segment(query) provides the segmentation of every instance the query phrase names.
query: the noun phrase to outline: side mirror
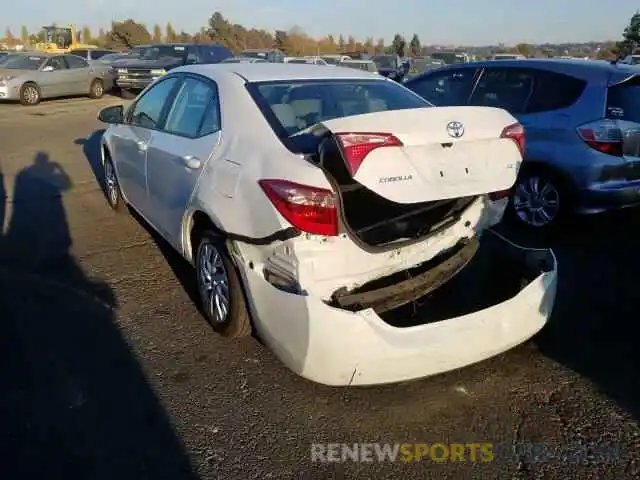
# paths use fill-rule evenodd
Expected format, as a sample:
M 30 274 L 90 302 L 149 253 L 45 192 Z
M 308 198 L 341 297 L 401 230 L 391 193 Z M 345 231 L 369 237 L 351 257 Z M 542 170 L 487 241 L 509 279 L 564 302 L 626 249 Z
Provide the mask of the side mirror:
M 54 71 L 54 67 L 52 66 L 46 66 L 41 70 L 44 72 L 50 72 Z
M 101 122 L 109 124 L 122 124 L 124 121 L 124 108 L 122 105 L 112 106 L 102 109 L 99 113 L 98 118 Z

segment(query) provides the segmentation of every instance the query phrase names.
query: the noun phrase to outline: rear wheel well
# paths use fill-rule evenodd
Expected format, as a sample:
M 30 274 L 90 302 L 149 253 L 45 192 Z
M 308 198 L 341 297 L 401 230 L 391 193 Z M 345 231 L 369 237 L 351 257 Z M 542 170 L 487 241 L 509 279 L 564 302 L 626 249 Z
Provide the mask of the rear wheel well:
M 221 231 L 214 223 L 207 214 L 197 209 L 191 216 L 187 224 L 189 233 L 187 251 L 188 257 L 193 260 L 195 254 L 194 249 L 197 245 L 203 231 L 210 230 L 217 233 L 221 233 Z
M 575 188 L 574 184 L 568 174 L 559 169 L 552 166 L 545 162 L 533 160 L 527 160 L 522 163 L 520 171 L 523 172 L 535 172 L 547 174 L 552 178 L 559 180 L 561 184 L 559 187 L 562 187 L 565 192 L 571 194 Z

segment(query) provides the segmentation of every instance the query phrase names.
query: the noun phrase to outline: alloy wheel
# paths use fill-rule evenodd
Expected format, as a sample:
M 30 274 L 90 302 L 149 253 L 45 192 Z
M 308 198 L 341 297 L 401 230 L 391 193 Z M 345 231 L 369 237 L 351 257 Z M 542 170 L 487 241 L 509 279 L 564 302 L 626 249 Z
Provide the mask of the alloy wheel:
M 518 218 L 526 224 L 538 228 L 547 226 L 557 218 L 560 207 L 560 193 L 554 184 L 546 178 L 537 175 L 533 175 L 525 178 L 517 184 L 513 197 L 513 207 Z
M 112 205 L 117 205 L 119 198 L 119 196 L 117 180 L 113 166 L 110 160 L 105 161 L 105 182 L 106 192 L 109 200 Z
M 212 321 L 218 324 L 222 324 L 226 322 L 228 318 L 230 309 L 230 291 L 228 275 L 224 264 L 222 255 L 215 246 L 209 243 L 204 243 L 200 249 L 197 263 L 198 273 L 198 286 L 203 301 L 203 305 L 210 317 Z
M 39 93 L 35 86 L 28 85 L 24 87 L 23 92 L 23 96 L 27 104 L 31 105 L 35 105 L 38 102 L 39 98 Z

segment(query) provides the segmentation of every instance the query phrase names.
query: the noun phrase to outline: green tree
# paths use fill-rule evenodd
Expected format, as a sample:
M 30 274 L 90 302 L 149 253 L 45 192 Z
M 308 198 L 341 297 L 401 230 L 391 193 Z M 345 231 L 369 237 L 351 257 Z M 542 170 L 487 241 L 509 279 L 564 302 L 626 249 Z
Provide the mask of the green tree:
M 161 43 L 163 39 L 162 35 L 162 31 L 160 25 L 156 24 L 155 23 L 153 30 L 153 36 L 152 38 L 154 43 Z
M 165 30 L 165 41 L 169 43 L 171 42 L 175 42 L 177 38 L 177 35 L 171 23 L 167 23 Z
M 375 53 L 379 53 L 377 54 L 383 53 L 386 49 L 385 42 L 384 38 L 379 38 L 376 43 L 375 49 Z
M 132 19 L 128 19 L 122 22 L 113 22 L 111 30 L 107 35 L 106 45 L 112 48 L 130 48 L 136 45 L 151 43 L 151 36 L 145 25 L 136 22 Z
M 346 47 L 346 43 L 343 35 L 341 34 L 340 33 L 338 40 L 338 48 L 340 52 L 344 52 Z
M 640 43 L 640 11 L 636 11 L 636 13 L 632 16 L 628 25 L 623 31 L 622 40 L 616 44 L 616 53 L 620 59 L 621 58 L 633 53 L 634 49 L 636 49 Z
M 91 44 L 93 40 L 91 29 L 87 26 L 86 26 L 82 28 L 81 38 L 82 42 L 86 44 Z
M 277 30 L 275 33 L 274 47 L 286 53 L 292 52 L 293 48 L 289 36 L 286 31 L 281 30 Z
M 417 34 L 414 33 L 414 34 L 410 42 L 410 50 L 412 55 L 415 56 L 420 56 L 421 54 L 422 48 L 420 40 Z
M 21 41 L 23 45 L 26 45 L 30 43 L 30 39 L 29 32 L 27 27 L 23 25 L 21 28 Z
M 395 34 L 392 42 L 391 49 L 392 53 L 394 53 L 400 56 L 404 56 L 405 52 L 406 45 L 406 41 L 403 36 L 399 34 Z
M 524 57 L 529 57 L 533 56 L 535 49 L 532 45 L 524 43 L 523 43 L 516 45 L 516 51 L 521 55 L 526 56 Z
M 355 38 L 351 35 L 349 35 L 347 41 L 347 47 L 348 51 L 354 51 L 356 48 L 356 42 Z
M 372 37 L 367 37 L 363 45 L 363 48 L 365 52 L 370 54 L 374 53 L 374 49 L 375 49 L 374 45 L 374 41 Z
M 10 29 L 8 27 L 5 32 L 5 36 L 4 39 L 9 45 L 13 45 L 14 41 L 15 43 L 15 38 Z

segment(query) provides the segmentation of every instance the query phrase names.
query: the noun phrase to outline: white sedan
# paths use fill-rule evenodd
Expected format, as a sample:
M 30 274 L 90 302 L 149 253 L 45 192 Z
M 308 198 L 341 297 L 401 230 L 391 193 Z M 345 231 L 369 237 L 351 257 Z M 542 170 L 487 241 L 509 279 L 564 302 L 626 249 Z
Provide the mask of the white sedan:
M 363 71 L 306 65 L 236 63 L 179 67 L 143 91 L 126 111 L 120 106 L 105 108 L 98 117 L 109 125 L 101 141 L 108 202 L 115 211 L 130 205 L 194 267 L 204 313 L 216 332 L 234 338 L 256 333 L 291 370 L 308 379 L 330 385 L 366 385 L 410 380 L 454 369 L 494 356 L 529 339 L 545 325 L 553 306 L 556 289 L 556 260 L 551 251 L 522 249 L 491 230 L 503 215 L 509 188 L 514 184 L 524 148 L 523 128 L 505 110 L 479 107 L 434 107 L 398 83 Z

